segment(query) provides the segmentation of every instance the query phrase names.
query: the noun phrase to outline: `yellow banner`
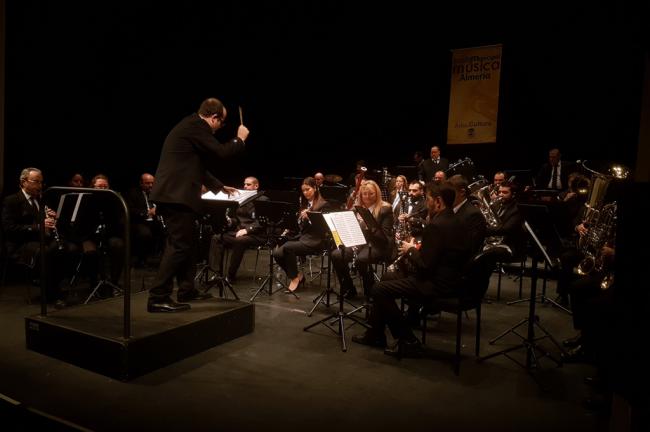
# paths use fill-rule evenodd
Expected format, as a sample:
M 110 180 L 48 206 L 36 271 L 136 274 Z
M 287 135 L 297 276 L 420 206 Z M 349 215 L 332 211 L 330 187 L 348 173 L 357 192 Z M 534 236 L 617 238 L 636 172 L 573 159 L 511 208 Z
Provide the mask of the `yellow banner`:
M 492 143 L 496 143 L 500 72 L 501 66 L 502 44 L 489 46 L 453 50 L 452 61 L 452 69 L 447 139 L 447 144 Z

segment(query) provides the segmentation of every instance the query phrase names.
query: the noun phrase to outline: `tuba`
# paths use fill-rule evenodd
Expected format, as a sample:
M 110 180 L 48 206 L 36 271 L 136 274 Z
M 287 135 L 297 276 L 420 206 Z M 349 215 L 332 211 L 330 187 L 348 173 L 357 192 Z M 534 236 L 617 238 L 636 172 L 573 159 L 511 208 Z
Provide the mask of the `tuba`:
M 627 167 L 619 164 L 612 164 L 607 167 L 607 173 L 602 173 L 591 168 L 587 164 L 588 160 L 581 163 L 583 168 L 591 174 L 591 182 L 587 200 L 585 204 L 585 214 L 583 222 L 587 227 L 593 226 L 598 219 L 600 211 L 604 201 L 609 185 L 612 180 L 624 180 L 628 178 L 630 171 Z

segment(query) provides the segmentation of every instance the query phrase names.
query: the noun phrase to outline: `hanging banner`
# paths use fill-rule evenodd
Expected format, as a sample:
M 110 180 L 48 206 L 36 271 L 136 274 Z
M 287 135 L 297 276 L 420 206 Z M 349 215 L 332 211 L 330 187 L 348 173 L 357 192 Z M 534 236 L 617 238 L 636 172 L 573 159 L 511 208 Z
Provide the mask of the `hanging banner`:
M 489 46 L 452 50 L 452 63 L 447 140 L 447 144 L 496 143 L 497 121 L 502 44 Z

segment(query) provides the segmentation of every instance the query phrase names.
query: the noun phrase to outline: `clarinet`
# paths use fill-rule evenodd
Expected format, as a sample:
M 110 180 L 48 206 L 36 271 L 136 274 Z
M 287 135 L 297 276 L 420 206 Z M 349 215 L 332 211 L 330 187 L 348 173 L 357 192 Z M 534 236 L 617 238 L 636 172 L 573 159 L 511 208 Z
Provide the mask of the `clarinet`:
M 56 225 L 57 220 L 55 216 L 54 221 L 54 225 L 52 229 L 51 228 L 52 235 L 57 245 L 57 249 L 59 250 L 63 250 L 64 246 L 61 238 L 58 232 Z M 45 214 L 47 218 L 47 212 L 52 210 L 47 206 L 45 206 Z
M 147 217 L 145 220 L 148 222 L 152 222 L 153 218 L 149 215 L 149 210 L 154 209 L 156 209 L 156 204 L 154 203 L 150 203 L 147 193 L 143 191 L 143 193 L 147 210 Z M 161 215 L 156 214 L 156 218 L 160 224 L 163 230 L 166 230 L 166 225 L 164 219 Z

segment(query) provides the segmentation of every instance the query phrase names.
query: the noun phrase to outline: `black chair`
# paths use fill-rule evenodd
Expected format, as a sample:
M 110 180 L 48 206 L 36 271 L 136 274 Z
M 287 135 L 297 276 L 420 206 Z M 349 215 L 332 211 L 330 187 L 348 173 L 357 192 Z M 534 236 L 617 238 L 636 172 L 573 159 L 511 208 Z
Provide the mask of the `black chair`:
M 459 376 L 461 356 L 462 313 L 472 310 L 476 310 L 476 328 L 475 355 L 479 357 L 480 343 L 481 309 L 483 298 L 489 286 L 491 275 L 498 261 L 507 259 L 508 252 L 501 248 L 491 248 L 474 256 L 466 266 L 461 286 L 457 297 L 436 299 L 422 308 L 422 343 L 425 343 L 427 327 L 427 315 L 436 314 L 443 312 L 455 314 L 457 318 L 455 364 L 454 368 L 455 374 Z

